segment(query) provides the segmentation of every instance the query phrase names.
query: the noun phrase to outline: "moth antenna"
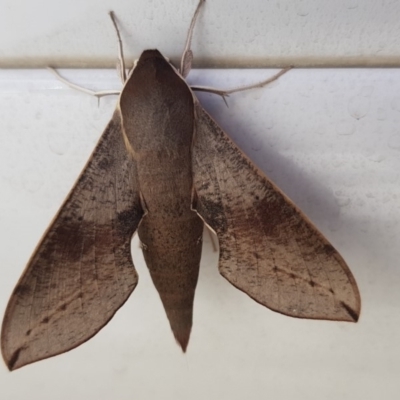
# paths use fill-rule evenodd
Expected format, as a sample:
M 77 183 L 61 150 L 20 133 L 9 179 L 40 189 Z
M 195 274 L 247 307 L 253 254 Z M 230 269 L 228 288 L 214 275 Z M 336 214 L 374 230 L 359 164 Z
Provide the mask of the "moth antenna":
M 115 15 L 113 11 L 110 11 L 109 14 L 116 32 L 118 41 L 118 50 L 119 56 L 118 54 L 119 66 L 117 69 L 119 72 L 120 78 L 123 84 L 125 83 L 127 77 L 126 74 L 125 64 L 123 52 L 123 45 L 119 29 L 117 24 Z
M 190 48 L 194 29 L 196 20 L 200 11 L 201 7 L 205 2 L 205 0 L 200 0 L 191 21 L 184 49 L 181 60 L 180 72 L 183 77 L 186 77 L 190 71 L 193 58 L 193 54 Z

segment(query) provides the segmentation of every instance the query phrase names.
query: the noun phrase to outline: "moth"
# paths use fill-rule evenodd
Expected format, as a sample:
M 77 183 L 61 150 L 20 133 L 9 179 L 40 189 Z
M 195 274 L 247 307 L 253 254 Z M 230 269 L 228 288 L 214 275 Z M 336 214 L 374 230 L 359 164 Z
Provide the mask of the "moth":
M 208 90 L 223 95 L 227 92 L 188 86 L 185 79 L 190 70 L 192 55 L 190 44 L 196 17 L 204 0 L 200 1 L 192 20 L 180 68 L 176 70 L 158 50 L 144 50 L 127 79 L 120 45 L 120 70 L 124 83 L 116 109 L 87 164 L 67 198 L 37 247 L 10 298 L 2 324 L 1 347 L 4 360 L 10 370 L 71 350 L 88 340 L 106 325 L 136 287 L 139 280 L 131 258 L 131 238 L 138 232 L 147 266 L 160 297 L 174 335 L 182 350 L 186 351 L 192 326 L 193 301 L 198 277 L 202 246 L 202 234 L 205 223 L 218 236 L 220 249 L 218 269 L 231 284 L 270 309 L 292 317 L 357 322 L 360 312 L 360 297 L 356 281 L 342 257 L 304 215 L 239 149 L 200 105 L 193 90 Z

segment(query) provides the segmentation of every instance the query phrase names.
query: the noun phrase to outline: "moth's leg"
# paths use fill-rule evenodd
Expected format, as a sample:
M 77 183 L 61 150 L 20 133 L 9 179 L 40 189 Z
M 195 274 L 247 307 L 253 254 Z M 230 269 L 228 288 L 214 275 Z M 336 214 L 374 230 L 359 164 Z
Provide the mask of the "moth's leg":
M 194 29 L 196 20 L 200 11 L 202 5 L 204 4 L 205 0 L 199 0 L 199 2 L 195 12 L 192 19 L 189 29 L 185 45 L 181 60 L 181 64 L 179 72 L 185 79 L 189 73 L 191 68 L 193 57 L 193 53 L 190 48 Z
M 109 14 L 116 32 L 118 41 L 118 54 L 119 52 L 118 58 L 119 64 L 117 64 L 117 69 L 119 73 L 122 84 L 124 84 L 127 78 L 125 66 L 125 64 L 123 52 L 123 45 L 119 30 L 116 21 L 115 15 L 113 11 L 110 11 Z
M 89 89 L 82 87 L 71 82 L 62 77 L 56 70 L 50 67 L 46 68 L 51 72 L 62 82 L 68 86 L 74 89 L 99 98 L 104 96 L 111 95 L 119 95 L 121 91 L 115 90 L 93 91 Z
M 289 67 L 283 69 L 276 74 L 266 80 L 253 84 L 241 87 L 228 90 L 225 90 L 208 87 L 198 86 L 191 86 L 191 90 L 200 91 L 212 93 L 219 95 L 225 99 L 225 96 L 229 96 L 230 94 L 251 89 L 255 88 L 259 88 L 263 87 L 276 80 L 281 76 L 294 67 Z

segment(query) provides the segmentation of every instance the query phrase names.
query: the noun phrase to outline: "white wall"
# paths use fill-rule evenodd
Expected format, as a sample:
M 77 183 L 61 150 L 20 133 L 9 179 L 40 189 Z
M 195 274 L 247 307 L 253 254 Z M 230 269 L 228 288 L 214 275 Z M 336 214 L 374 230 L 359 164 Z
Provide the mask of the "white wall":
M 257 304 L 218 275 L 217 256 L 206 243 L 196 295 L 192 337 L 185 357 L 176 346 L 163 310 L 135 241 L 132 252 L 141 281 L 129 300 L 104 329 L 89 342 L 68 353 L 9 373 L 0 362 L 0 398 L 18 400 L 200 399 L 353 400 L 397 400 L 400 387 L 400 264 L 400 69 L 294 69 L 267 88 L 231 95 L 228 99 L 229 109 L 218 96 L 199 94 L 203 105 L 251 158 L 299 205 L 346 259 L 357 280 L 362 298 L 361 318 L 357 324 L 302 320 L 285 317 Z M 115 107 L 116 98 L 97 99 L 67 88 L 45 70 L 0 70 L 0 314 L 5 309 L 10 293 L 36 245 L 84 165 Z M 195 56 L 208 65 L 228 59 L 233 67 L 242 56 L 245 65 L 273 62 L 293 57 L 298 63 L 325 60 L 334 65 L 345 64 L 349 59 L 378 61 L 399 56 L 399 1 L 241 2 L 208 0 L 194 37 Z M 7 26 L 7 35 L 0 33 L 0 62 L 4 65 L 74 65 L 111 66 L 115 64 L 115 37 L 106 13 L 111 6 L 121 16 L 123 36 L 135 58 L 142 49 L 156 44 L 167 55 L 179 56 L 194 5 L 194 1 L 175 2 L 175 10 L 158 1 L 71 2 L 64 3 L 1 1 L 0 30 Z M 270 70 L 193 70 L 188 81 L 228 89 L 273 74 Z M 61 70 L 69 80 L 93 89 L 120 88 L 115 70 Z M 324 9 L 335 9 L 334 17 Z
M 295 0 L 207 0 L 195 33 L 194 46 L 197 65 L 205 66 L 244 67 L 264 67 L 291 64 L 298 66 L 322 65 L 327 66 L 371 65 L 378 66 L 399 65 L 400 55 L 400 2 L 387 0 Z M 0 18 L 0 66 L 16 67 L 28 67 L 53 65 L 61 67 L 111 67 L 115 66 L 116 44 L 115 37 L 107 12 L 113 8 L 119 19 L 129 60 L 136 59 L 143 49 L 156 47 L 176 61 L 180 55 L 189 22 L 197 0 L 155 0 L 149 1 L 129 0 L 70 0 L 66 2 L 50 1 L 2 0 Z

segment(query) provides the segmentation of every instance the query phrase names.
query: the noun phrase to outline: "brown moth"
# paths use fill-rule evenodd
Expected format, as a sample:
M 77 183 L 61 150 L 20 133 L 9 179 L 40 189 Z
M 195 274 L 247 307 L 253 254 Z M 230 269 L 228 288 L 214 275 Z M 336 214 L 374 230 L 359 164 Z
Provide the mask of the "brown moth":
M 192 325 L 193 300 L 198 277 L 202 245 L 202 232 L 205 223 L 217 234 L 220 246 L 219 271 L 233 285 L 261 304 L 273 310 L 293 317 L 357 322 L 360 311 L 360 297 L 356 282 L 344 260 L 307 218 L 268 178 L 253 165 L 199 104 L 192 90 L 184 80 L 190 69 L 192 57 L 190 43 L 195 19 L 204 0 L 200 0 L 190 30 L 180 70 L 176 70 L 157 50 L 145 50 L 124 84 L 115 112 L 82 173 L 36 249 L 9 300 L 2 326 L 1 346 L 4 359 L 10 370 L 71 350 L 89 339 L 105 326 L 134 290 L 138 280 L 131 256 L 131 239 L 137 230 L 143 246 L 144 257 L 177 341 L 186 350 Z M 121 57 L 121 71 L 124 78 L 125 68 Z

